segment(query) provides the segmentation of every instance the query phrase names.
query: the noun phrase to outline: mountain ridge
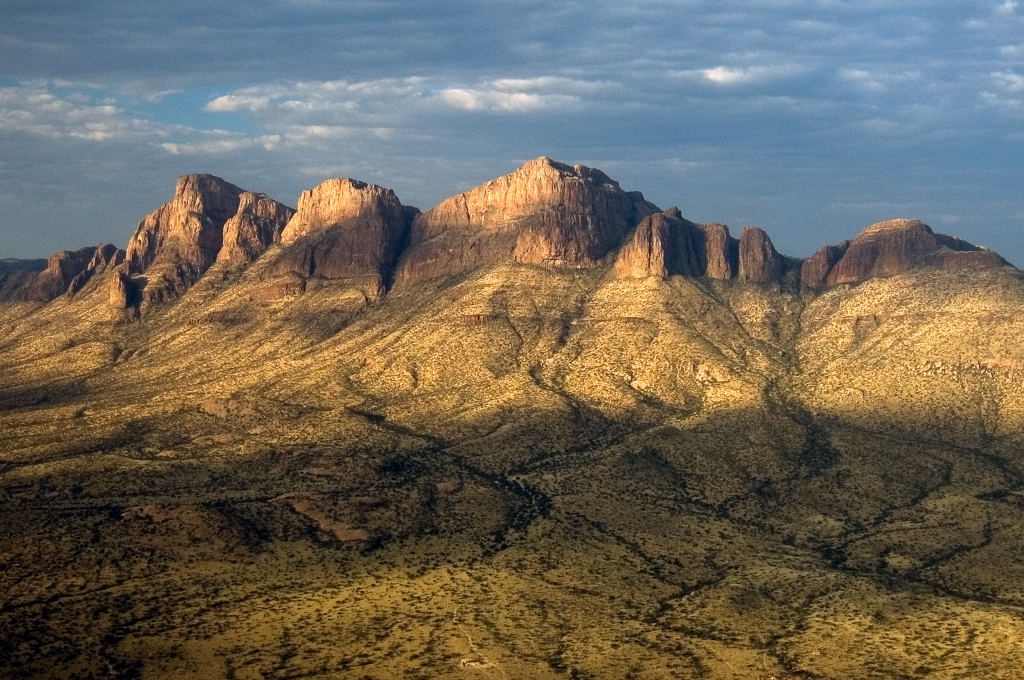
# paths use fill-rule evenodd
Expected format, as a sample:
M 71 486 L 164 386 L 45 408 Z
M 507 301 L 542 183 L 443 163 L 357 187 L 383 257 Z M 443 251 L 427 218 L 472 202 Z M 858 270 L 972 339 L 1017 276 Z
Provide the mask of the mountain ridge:
M 215 264 L 244 267 L 278 242 L 286 248 L 268 274 L 264 295 L 272 299 L 301 293 L 311 279 L 347 280 L 369 301 L 385 295 L 390 288 L 441 276 L 451 276 L 504 260 L 553 266 L 591 267 L 610 256 L 621 276 L 684 276 L 742 280 L 760 284 L 780 283 L 784 272 L 795 269 L 795 284 L 810 292 L 931 266 L 957 269 L 1011 265 L 996 253 L 954 237 L 938 234 L 918 219 L 889 219 L 870 225 L 849 241 L 825 246 L 806 259 L 789 258 L 777 252 L 768 234 L 758 227 L 745 227 L 737 240 L 722 223 L 697 224 L 684 219 L 677 207 L 663 212 L 637 192 L 626 192 L 602 171 L 580 165 L 568 165 L 542 155 L 507 174 L 445 199 L 425 212 L 403 205 L 393 190 L 349 178 L 332 178 L 301 194 L 297 211 L 264 195 L 249 192 L 212 175 L 183 175 L 177 180 L 174 198 L 142 220 L 124 251 L 123 281 L 109 283 L 116 304 L 130 298 L 143 305 L 175 299 Z M 69 278 L 57 272 L 33 276 L 11 267 L 0 271 L 5 299 L 33 299 L 44 302 L 71 291 L 71 279 L 86 268 L 79 266 Z M 648 261 L 629 264 L 636 248 L 649 249 Z M 140 289 L 128 297 L 117 292 L 122 285 Z

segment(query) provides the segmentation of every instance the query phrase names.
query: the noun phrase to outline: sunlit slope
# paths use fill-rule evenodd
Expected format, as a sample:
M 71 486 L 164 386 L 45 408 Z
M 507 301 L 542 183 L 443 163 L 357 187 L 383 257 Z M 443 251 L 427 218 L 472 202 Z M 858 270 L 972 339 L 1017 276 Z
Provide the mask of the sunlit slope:
M 837 288 L 809 300 L 800 319 L 801 329 L 796 348 L 800 375 L 793 388 L 808 406 L 833 418 L 870 429 L 895 428 L 922 437 L 973 446 L 992 445 L 1002 441 L 1019 446 L 1024 425 L 1024 343 L 1020 342 L 1024 328 L 1024 281 L 1017 270 L 1006 268 L 978 271 L 970 276 L 937 270 L 868 281 L 857 286 Z

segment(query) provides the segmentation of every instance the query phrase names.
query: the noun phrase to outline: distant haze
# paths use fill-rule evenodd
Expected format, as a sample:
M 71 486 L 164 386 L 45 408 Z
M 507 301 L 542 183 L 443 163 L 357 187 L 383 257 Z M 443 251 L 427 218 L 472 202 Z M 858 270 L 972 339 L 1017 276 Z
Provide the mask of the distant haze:
M 248 3 L 212 0 L 199 7 L 97 0 L 89 3 L 13 0 L 4 3 L 0 50 L 0 257 L 42 257 L 55 250 L 108 241 L 124 246 L 139 218 L 171 196 L 177 174 L 206 171 L 294 206 L 299 192 L 330 176 L 349 176 L 393 187 L 403 202 L 424 208 L 542 154 L 595 166 L 664 208 L 676 204 L 689 219 L 764 226 L 782 252 L 801 257 L 887 217 L 919 217 L 934 228 L 993 248 L 1016 264 L 1024 264 L 1024 197 L 1024 7 L 1014 1 L 861 0 L 564 2 L 444 2 L 282 0 Z

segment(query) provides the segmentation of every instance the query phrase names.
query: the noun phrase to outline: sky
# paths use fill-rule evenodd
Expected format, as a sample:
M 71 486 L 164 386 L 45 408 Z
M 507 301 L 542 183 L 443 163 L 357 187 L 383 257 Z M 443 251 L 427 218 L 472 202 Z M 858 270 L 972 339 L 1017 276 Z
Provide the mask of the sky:
M 716 0 L 595 0 L 560 2 L 549 0 L 206 0 L 202 2 L 0 0 L 0 257 L 41 257 L 57 250 L 109 241 L 124 246 L 141 217 L 171 197 L 177 175 L 205 171 L 294 206 L 299 192 L 329 177 L 347 176 L 392 187 L 403 201 L 423 209 L 541 155 L 597 167 L 662 207 L 677 205 L 691 220 L 764 227 L 783 253 L 799 257 L 851 236 L 872 222 L 891 217 L 919 217 L 937 230 L 991 247 L 1019 265 L 1024 259 L 1024 0 Z

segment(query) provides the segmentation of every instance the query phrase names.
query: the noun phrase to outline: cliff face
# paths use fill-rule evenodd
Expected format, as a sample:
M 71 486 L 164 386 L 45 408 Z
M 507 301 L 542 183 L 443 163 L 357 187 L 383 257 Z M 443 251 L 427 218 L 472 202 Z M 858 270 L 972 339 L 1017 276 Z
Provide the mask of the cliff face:
M 280 239 L 286 246 L 266 272 L 265 277 L 298 277 L 303 288 L 307 279 L 350 280 L 369 297 L 375 298 L 382 294 L 389 284 L 395 262 L 407 238 L 411 218 L 419 211 L 402 205 L 395 193 L 390 189 L 345 178 L 328 180 L 301 195 L 297 211 L 284 229 Z
M 29 288 L 28 295 L 29 299 L 44 302 L 52 300 L 66 292 L 74 279 L 86 271 L 98 250 L 98 247 L 88 247 L 73 251 L 60 251 L 51 256 L 48 260 L 46 269 L 39 273 Z
M 48 302 L 65 294 L 73 296 L 83 289 L 95 275 L 102 273 L 108 268 L 120 264 L 123 260 L 125 253 L 111 244 L 102 244 L 97 246 L 90 246 L 73 251 L 63 250 L 53 254 L 47 260 L 9 261 L 0 267 L 0 301 L 21 301 Z
M 710 278 L 722 280 L 728 280 L 734 277 L 738 270 L 738 242 L 732 238 L 726 225 L 715 223 L 700 226 L 704 234 L 704 250 L 701 257 L 706 264 L 706 275 Z
M 144 273 L 155 263 L 173 263 L 199 271 L 204 270 L 214 262 L 223 242 L 223 229 L 225 222 L 237 212 L 242 189 L 217 177 L 198 174 L 182 176 L 178 179 L 173 199 L 145 217 L 140 223 L 128 246 L 126 259 L 129 272 L 136 274 Z
M 215 261 L 231 265 L 243 264 L 255 260 L 271 245 L 280 240 L 283 229 L 295 213 L 294 210 L 260 193 L 245 192 L 240 195 L 237 212 L 224 223 L 222 245 Z
M 677 209 L 661 213 L 657 213 L 646 218 L 638 225 L 632 236 L 622 248 L 615 262 L 614 271 L 619 278 L 641 278 L 651 276 L 665 278 L 672 275 L 703 276 L 707 265 L 702 259 L 704 232 L 700 227 L 680 217 Z
M 803 287 L 811 289 L 819 289 L 825 286 L 828 275 L 831 270 L 841 259 L 849 246 L 849 241 L 844 241 L 838 245 L 827 245 L 818 250 L 814 255 L 804 260 L 801 266 L 801 282 Z
M 417 218 L 413 225 L 410 250 L 403 259 L 397 277 L 400 283 L 459 273 L 484 264 L 509 259 L 522 263 L 543 264 L 559 267 L 590 267 L 619 245 L 632 227 L 658 209 L 637 192 L 625 192 L 603 172 L 580 165 L 570 166 L 542 157 L 526 164 L 513 172 L 446 200 Z
M 776 251 L 770 238 L 762 229 L 754 227 L 748 227 L 743 230 L 739 243 L 739 279 L 755 283 L 765 284 L 777 281 L 781 278 L 784 267 L 783 257 Z
M 955 237 L 934 233 L 930 227 L 919 220 L 907 219 L 893 219 L 870 225 L 850 242 L 824 248 L 806 261 L 802 267 L 804 285 L 809 288 L 831 287 L 862 282 L 873 278 L 893 276 L 924 267 L 956 268 L 973 267 L 996 267 L 1008 264 L 998 255 Z
M 739 241 L 731 237 L 727 226 L 719 224 L 698 225 L 681 218 L 677 208 L 644 219 L 620 251 L 615 263 L 615 274 L 620 278 L 665 277 L 677 275 L 725 280 L 736 278 L 754 283 L 765 284 L 780 281 L 785 263 L 763 230 L 756 228 L 746 228 Z

